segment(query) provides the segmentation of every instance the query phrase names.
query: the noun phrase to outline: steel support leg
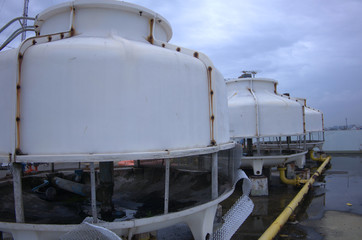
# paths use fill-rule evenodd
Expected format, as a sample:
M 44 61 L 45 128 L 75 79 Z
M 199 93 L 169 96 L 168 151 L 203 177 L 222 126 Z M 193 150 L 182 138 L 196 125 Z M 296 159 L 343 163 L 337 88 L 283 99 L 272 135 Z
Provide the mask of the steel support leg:
M 25 222 L 24 213 L 23 199 L 22 190 L 22 181 L 21 177 L 22 171 L 22 167 L 21 163 L 13 163 L 13 180 L 14 194 L 15 210 L 16 222 L 19 223 L 23 223 Z
M 97 215 L 96 200 L 96 188 L 95 173 L 95 169 L 94 164 L 92 161 L 90 164 L 91 175 L 90 173 L 91 187 L 91 203 L 92 211 L 93 223 L 97 223 L 98 221 Z
M 211 178 L 212 190 L 211 195 L 212 199 L 216 199 L 218 196 L 218 153 L 213 153 L 212 156 L 212 175 L 211 173 L 212 180 Z
M 164 203 L 164 214 L 167 214 L 169 210 L 169 189 L 170 171 L 170 159 L 165 159 L 165 186 Z
M 112 162 L 100 162 L 99 165 L 99 170 L 100 168 L 99 174 L 100 184 L 98 188 L 98 196 L 101 201 L 101 216 L 103 220 L 109 221 L 113 221 L 114 219 L 112 212 L 113 212 L 113 204 L 112 200 L 114 183 L 114 163 Z

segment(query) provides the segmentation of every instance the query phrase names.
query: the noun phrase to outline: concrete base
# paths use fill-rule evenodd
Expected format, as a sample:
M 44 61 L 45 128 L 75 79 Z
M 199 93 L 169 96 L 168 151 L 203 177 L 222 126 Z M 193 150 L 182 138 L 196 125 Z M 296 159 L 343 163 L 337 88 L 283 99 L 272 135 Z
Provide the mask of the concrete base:
M 267 196 L 268 194 L 268 178 L 264 176 L 251 176 L 250 178 L 252 186 L 251 192 L 250 195 L 253 196 Z

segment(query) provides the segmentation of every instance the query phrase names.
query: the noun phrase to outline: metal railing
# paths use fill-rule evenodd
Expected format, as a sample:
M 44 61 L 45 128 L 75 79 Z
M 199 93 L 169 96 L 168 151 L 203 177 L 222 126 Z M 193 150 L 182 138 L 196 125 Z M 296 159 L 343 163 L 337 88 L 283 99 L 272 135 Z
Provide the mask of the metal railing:
M 21 27 L 16 30 L 2 43 L 0 47 L 0 51 L 4 48 L 19 35 L 24 32 L 28 31 L 32 31 L 35 32 L 35 27 L 33 26 L 29 26 L 23 27 L 23 24 L 21 20 L 25 21 L 26 20 L 34 21 L 35 19 L 36 18 L 28 17 L 18 17 L 13 19 L 3 26 L 0 30 L 0 34 L 6 29 L 14 23 L 18 21 Z

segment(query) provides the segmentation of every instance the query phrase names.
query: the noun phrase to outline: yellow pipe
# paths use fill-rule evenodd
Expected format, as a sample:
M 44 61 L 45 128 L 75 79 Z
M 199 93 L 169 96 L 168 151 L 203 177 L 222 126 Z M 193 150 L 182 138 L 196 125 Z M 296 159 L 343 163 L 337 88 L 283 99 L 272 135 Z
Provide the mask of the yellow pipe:
M 323 158 L 322 155 L 320 157 L 316 158 L 314 155 L 314 151 L 312 149 L 310 152 L 310 158 L 315 161 L 319 161 L 322 162 L 327 158 Z
M 274 238 L 289 218 L 289 217 L 300 203 L 308 192 L 310 187 L 311 187 L 315 180 L 321 173 L 325 167 L 329 162 L 331 158 L 329 155 L 313 175 L 303 187 L 295 197 L 272 224 L 270 226 L 263 234 L 259 239 L 260 240 L 270 240 Z
M 298 186 L 302 184 L 304 184 L 309 181 L 308 180 L 302 179 L 298 176 L 294 179 L 290 179 L 286 178 L 286 177 L 285 173 L 286 169 L 285 167 L 278 167 L 278 170 L 280 174 L 280 178 L 283 183 L 290 185 Z

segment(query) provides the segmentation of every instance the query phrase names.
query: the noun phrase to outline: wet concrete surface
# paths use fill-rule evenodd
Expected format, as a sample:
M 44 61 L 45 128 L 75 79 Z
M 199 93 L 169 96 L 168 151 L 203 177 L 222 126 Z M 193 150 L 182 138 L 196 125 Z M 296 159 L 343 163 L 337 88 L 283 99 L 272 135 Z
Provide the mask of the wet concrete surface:
M 333 240 L 345 239 L 356 240 L 361 239 L 361 232 L 362 234 L 361 225 L 362 219 L 361 215 L 354 214 L 345 212 L 335 211 L 326 211 L 322 219 L 318 220 L 312 220 L 301 223 L 304 226 L 311 228 L 315 228 L 317 226 L 316 230 L 320 235 L 324 237 L 324 239 Z M 307 239 L 313 239 L 312 237 Z
M 283 240 L 292 239 L 311 239 L 315 240 L 324 239 L 361 239 L 362 233 L 362 193 L 361 189 L 362 179 L 362 156 L 354 154 L 342 155 L 333 154 L 331 162 L 331 168 L 326 170 L 314 185 L 305 198 L 303 202 L 292 215 L 275 239 Z M 279 182 L 277 173 L 273 172 L 269 189 L 270 196 L 266 197 L 252 197 L 255 206 L 252 214 L 234 235 L 232 239 L 258 239 L 295 196 L 298 193 L 299 189 L 292 186 L 287 186 Z M 227 200 L 223 204 L 226 209 L 231 201 L 241 195 L 241 187 L 238 187 L 234 194 Z

